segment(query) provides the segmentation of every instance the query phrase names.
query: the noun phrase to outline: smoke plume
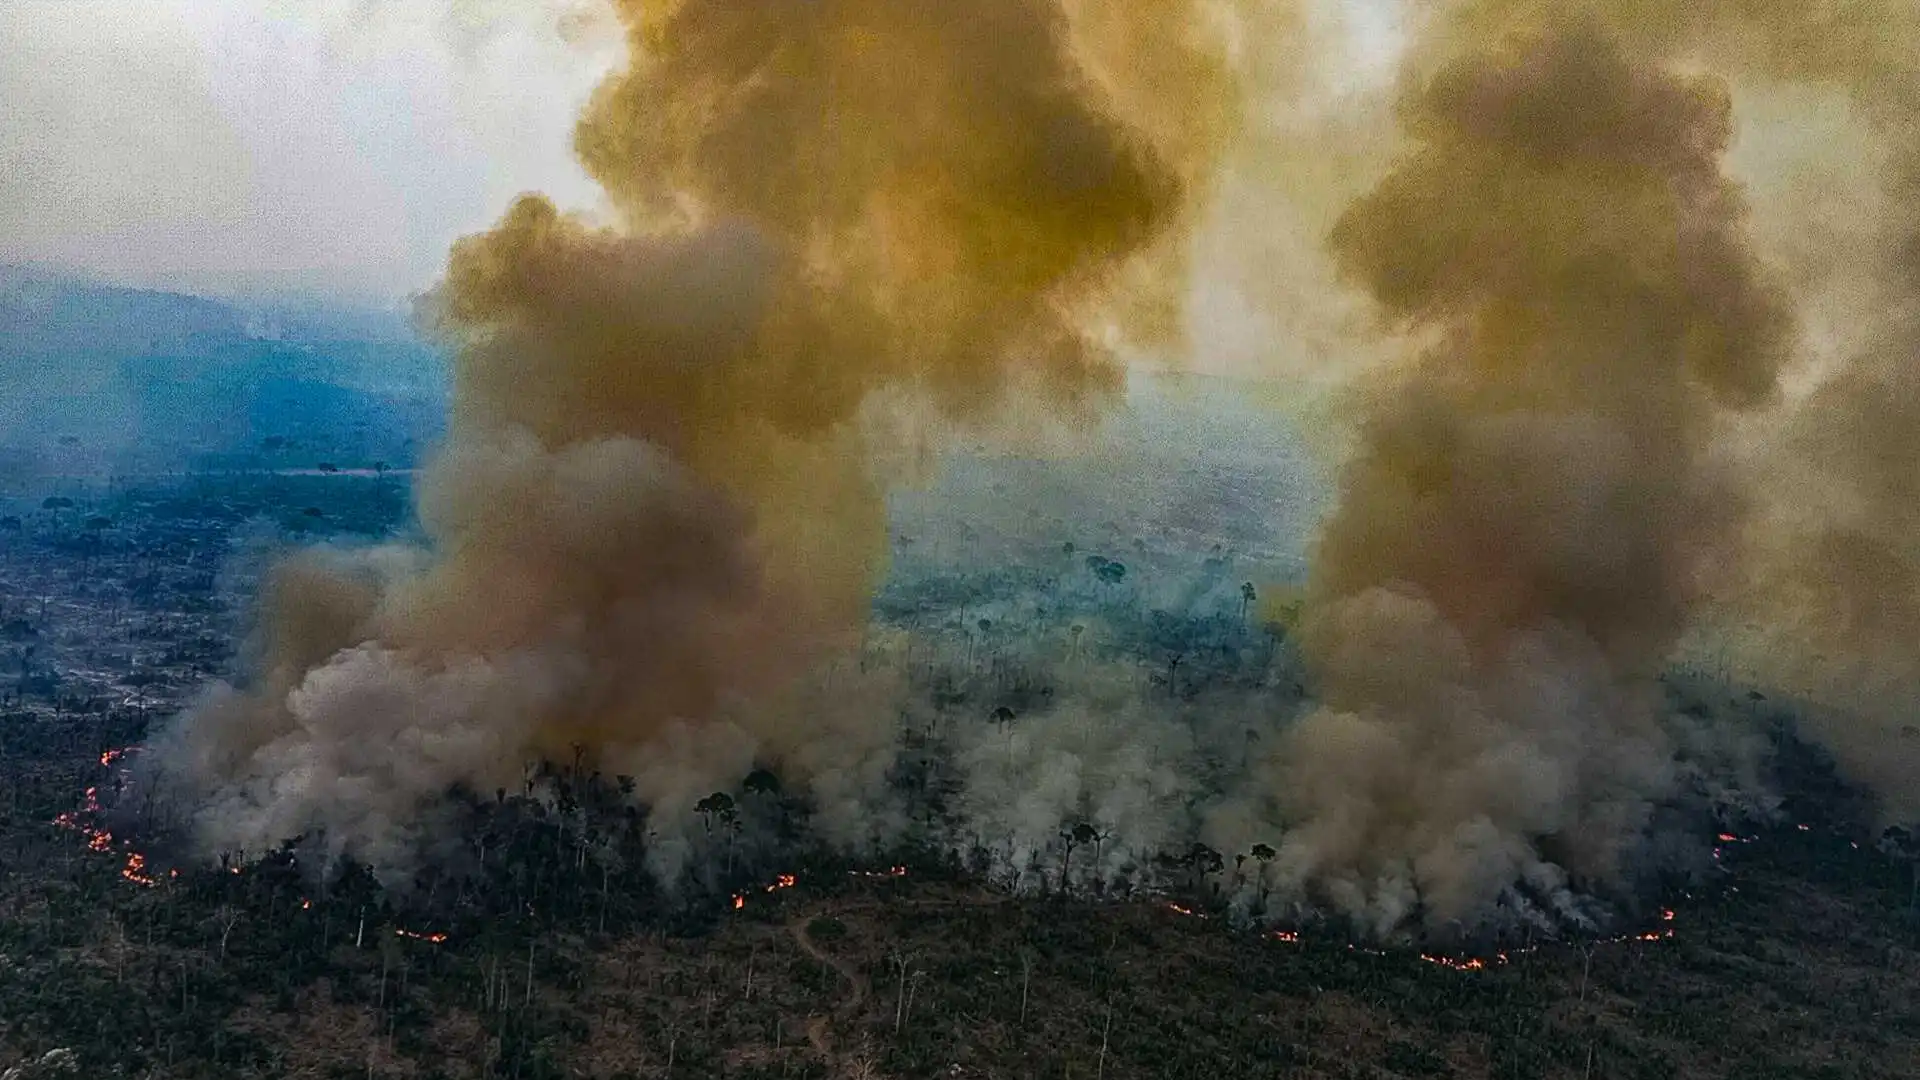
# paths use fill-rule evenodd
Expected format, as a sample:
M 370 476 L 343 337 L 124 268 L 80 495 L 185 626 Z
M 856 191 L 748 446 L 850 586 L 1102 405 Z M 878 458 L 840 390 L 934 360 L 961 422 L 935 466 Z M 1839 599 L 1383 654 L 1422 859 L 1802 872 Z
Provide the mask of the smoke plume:
M 518 787 L 526 760 L 579 758 L 632 781 L 660 839 L 648 852 L 663 879 L 682 873 L 694 803 L 764 764 L 809 795 L 820 835 L 849 848 L 931 838 L 1020 889 L 1150 882 L 1170 849 L 1204 878 L 1203 839 L 1234 856 L 1243 908 L 1330 907 L 1379 935 L 1506 919 L 1595 922 L 1675 792 L 1754 787 L 1755 747 L 1700 717 L 1671 717 L 1659 677 L 1690 632 L 1746 627 L 1771 676 L 1821 691 L 1813 729 L 1893 816 L 1919 812 L 1920 580 L 1920 221 L 1920 14 L 1893 0 L 1841 8 L 1773 0 L 1463 0 L 1422 11 L 1392 113 L 1321 69 L 1329 40 L 1312 4 L 1266 1 L 617 0 L 631 59 L 590 101 L 575 142 L 610 209 L 598 220 L 524 196 L 491 231 L 461 241 L 425 313 L 457 349 L 451 434 L 417 491 L 422 544 L 300 554 L 269 576 L 247 680 L 208 695 L 147 756 L 193 803 L 200 846 L 253 852 L 304 832 L 378 866 L 404 865 L 448 788 Z M 1118 641 L 1144 586 L 1109 557 L 1083 553 L 1113 627 L 1090 615 L 1053 654 L 1035 640 L 976 671 L 971 634 L 1004 617 L 946 613 L 967 643 L 965 668 L 908 638 L 887 663 L 847 663 L 886 561 L 885 492 L 907 450 L 968 425 L 1056 428 L 1095 414 L 1122 384 L 1113 343 L 1224 343 L 1220 297 L 1191 285 L 1275 281 L 1250 347 L 1274 371 L 1341 369 L 1355 422 L 1349 456 L 1287 636 L 1310 672 L 1302 688 L 1281 660 L 1226 694 L 1180 698 L 1184 641 L 1165 646 L 1162 699 L 1135 698 L 1149 646 Z M 1790 90 L 1844 101 L 1842 125 L 1876 148 L 1885 189 L 1864 208 L 1838 203 L 1859 185 L 1732 179 L 1752 100 Z M 897 775 L 903 740 L 943 788 L 920 823 Z M 1041 704 L 987 711 L 1014 665 Z M 1803 239 L 1812 214 L 1835 224 L 1840 258 Z M 985 715 L 925 740 L 957 700 Z M 1058 589 L 1032 604 L 1034 622 L 1060 613 Z M 1094 672 L 1063 670 L 1108 637 Z
M 1426 71 L 1415 67 L 1399 113 L 1410 146 L 1377 186 L 1347 209 L 1330 237 L 1340 267 L 1417 346 L 1417 356 L 1364 384 L 1360 440 L 1316 549 L 1301 639 L 1322 704 L 1281 737 L 1259 774 L 1268 819 L 1286 831 L 1270 872 L 1281 889 L 1343 909 L 1377 931 L 1482 918 L 1498 901 L 1581 920 L 1576 886 L 1610 882 L 1675 774 L 1654 680 L 1739 533 L 1745 509 L 1736 482 L 1716 465 L 1709 444 L 1722 413 L 1767 405 L 1791 342 L 1786 302 L 1749 248 L 1742 194 L 1719 170 L 1732 130 L 1729 89 L 1586 18 L 1493 24 Z M 1240 849 L 1250 840 L 1243 811 L 1222 817 L 1215 830 Z
M 1715 629 L 1764 681 L 1820 700 L 1807 725 L 1848 773 L 1874 790 L 1887 817 L 1910 818 L 1920 810 L 1920 741 L 1911 716 L 1920 695 L 1920 654 L 1911 629 L 1920 623 L 1920 548 L 1912 539 L 1920 463 L 1920 244 L 1920 144 L 1911 121 L 1920 105 L 1920 9 L 1899 0 L 1834 5 L 1745 0 L 1669 6 L 1644 0 L 1611 0 L 1594 8 L 1622 37 L 1728 74 L 1753 98 L 1790 92 L 1801 107 L 1785 119 L 1750 131 L 1758 145 L 1806 140 L 1806 101 L 1840 114 L 1803 175 L 1773 179 L 1783 191 L 1773 228 L 1787 257 L 1806 334 L 1796 381 L 1808 387 L 1765 416 L 1744 455 L 1762 512 L 1748 528 L 1747 582 L 1718 599 Z M 1456 33 L 1495 19 L 1538 20 L 1560 5 L 1549 0 L 1480 0 L 1457 8 Z
M 429 313 L 458 349 L 448 443 L 418 488 L 423 547 L 304 555 L 280 568 L 262 602 L 258 663 L 242 687 L 218 691 L 160 740 L 159 768 L 197 799 L 200 846 L 255 851 L 295 834 L 323 832 L 331 848 L 379 864 L 404 860 L 410 829 L 449 786 L 516 786 L 525 760 L 585 753 L 597 768 L 635 777 L 637 796 L 670 825 L 693 800 L 769 758 L 820 790 L 829 820 L 883 775 L 893 712 L 825 710 L 795 686 L 860 628 L 885 554 L 881 483 L 868 465 L 875 410 L 900 409 L 960 424 L 985 419 L 1012 396 L 1070 418 L 1090 413 L 1121 385 L 1118 365 L 1087 328 L 1146 254 L 1178 232 L 1210 142 L 1122 121 L 1113 87 L 1128 50 L 1163 44 L 1112 22 L 1084 49 L 1064 11 L 1046 0 L 905 4 L 880 0 L 619 0 L 631 61 L 596 93 L 576 132 L 579 156 L 614 208 L 608 222 L 563 213 L 541 196 L 523 196 L 492 231 L 459 242 Z M 1181 78 L 1213 78 L 1198 59 L 1165 65 Z
M 1761 628 L 1751 662 L 1794 690 L 1808 692 L 1819 702 L 1808 717 L 1808 730 L 1832 751 L 1842 769 L 1874 791 L 1884 818 L 1912 821 L 1920 810 L 1920 570 L 1920 324 L 1920 141 L 1912 122 L 1920 103 L 1920 11 L 1905 3 L 1869 3 L 1834 9 L 1763 3 L 1744 6 L 1740 54 L 1733 57 L 1759 76 L 1842 99 L 1872 153 L 1832 163 L 1839 182 L 1808 181 L 1820 195 L 1807 199 L 1820 217 L 1816 236 L 1855 257 L 1817 264 L 1807 292 L 1834 309 L 1811 387 L 1764 441 L 1754 463 L 1762 471 L 1768 514 L 1753 532 L 1752 581 L 1729 611 L 1732 618 Z M 1877 197 L 1862 198 L 1849 179 L 1865 173 L 1879 181 Z

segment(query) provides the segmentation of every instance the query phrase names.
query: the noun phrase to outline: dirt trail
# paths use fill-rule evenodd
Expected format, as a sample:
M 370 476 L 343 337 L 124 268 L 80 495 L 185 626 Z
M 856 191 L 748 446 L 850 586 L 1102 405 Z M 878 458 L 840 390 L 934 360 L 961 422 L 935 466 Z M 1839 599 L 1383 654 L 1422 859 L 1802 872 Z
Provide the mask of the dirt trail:
M 807 1036 L 812 1047 L 831 1065 L 839 1064 L 828 1035 L 829 1024 L 835 1019 L 851 1019 L 865 1006 L 869 993 L 869 984 L 863 974 L 851 963 L 826 952 L 810 937 L 808 929 L 811 920 L 825 916 L 817 912 L 800 915 L 789 922 L 788 928 L 797 946 L 810 957 L 833 968 L 849 985 L 849 995 L 829 1014 L 810 1018 L 807 1027 Z

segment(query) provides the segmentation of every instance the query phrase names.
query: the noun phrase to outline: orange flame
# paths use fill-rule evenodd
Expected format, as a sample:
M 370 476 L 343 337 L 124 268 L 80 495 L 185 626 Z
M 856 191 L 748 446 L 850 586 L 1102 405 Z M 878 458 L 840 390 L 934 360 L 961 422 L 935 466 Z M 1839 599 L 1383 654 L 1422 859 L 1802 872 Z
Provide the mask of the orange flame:
M 873 879 L 886 879 L 907 877 L 908 873 L 908 867 L 895 865 L 883 871 L 875 871 L 853 870 L 848 872 L 849 876 Z
M 795 887 L 798 882 L 797 876 L 793 874 L 779 874 L 773 883 L 763 886 L 763 892 L 770 894 L 785 889 Z M 739 910 L 745 907 L 746 893 L 738 893 L 731 897 L 733 910 Z
M 448 940 L 448 936 L 444 933 L 419 933 L 399 928 L 395 928 L 396 936 L 424 941 L 434 944 L 440 944 Z
M 1421 954 L 1419 958 L 1424 961 L 1459 971 L 1482 971 L 1488 966 L 1482 958 L 1472 957 L 1462 960 L 1437 955 Z M 1506 959 L 1502 956 L 1499 961 L 1504 963 Z
M 132 852 L 128 854 L 126 866 L 122 869 L 121 874 L 125 879 L 135 884 L 145 887 L 153 887 L 156 883 L 154 879 L 145 873 L 146 861 L 144 855 L 137 852 Z

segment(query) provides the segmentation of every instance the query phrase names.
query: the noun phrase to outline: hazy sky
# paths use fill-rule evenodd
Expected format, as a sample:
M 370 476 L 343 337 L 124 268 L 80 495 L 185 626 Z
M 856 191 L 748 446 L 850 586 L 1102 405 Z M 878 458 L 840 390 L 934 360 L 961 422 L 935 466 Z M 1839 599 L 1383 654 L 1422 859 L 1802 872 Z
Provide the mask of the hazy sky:
M 488 224 L 520 190 L 547 189 L 572 204 L 591 203 L 593 192 L 568 151 L 572 119 L 585 95 L 618 55 L 604 32 L 568 43 L 553 0 L 454 0 L 0 0 L 0 242 L 0 260 L 56 263 L 127 280 L 199 291 L 294 291 L 393 296 L 431 282 L 453 237 Z
M 586 94 L 621 54 L 594 0 L 0 0 L 0 261 L 52 263 L 123 281 L 210 293 L 298 291 L 367 297 L 399 297 L 435 279 L 451 239 L 491 223 L 515 193 L 531 189 L 550 191 L 565 205 L 591 206 L 596 194 L 574 163 L 568 146 L 573 118 Z M 1395 0 L 1339 0 L 1362 13 Z

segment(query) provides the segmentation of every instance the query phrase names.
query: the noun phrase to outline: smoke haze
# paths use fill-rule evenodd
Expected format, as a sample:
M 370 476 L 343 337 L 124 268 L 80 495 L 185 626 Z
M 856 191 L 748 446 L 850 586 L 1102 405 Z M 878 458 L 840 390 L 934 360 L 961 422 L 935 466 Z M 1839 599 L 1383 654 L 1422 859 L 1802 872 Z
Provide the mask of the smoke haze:
M 1890 2 L 1848 19 L 1763 0 L 1688 5 L 1465 0 L 1418 13 L 1394 94 L 1348 79 L 1323 7 L 1280 3 L 830 0 L 624 0 L 614 5 L 630 58 L 590 99 L 574 141 L 607 206 L 589 215 L 524 195 L 491 230 L 460 241 L 424 314 L 458 350 L 450 438 L 417 490 L 424 544 L 299 555 L 269 581 L 249 679 L 213 694 L 162 738 L 153 762 L 195 799 L 200 846 L 253 851 L 320 830 L 334 854 L 404 866 L 446 789 L 516 787 L 527 759 L 585 757 L 633 783 L 659 834 L 654 871 L 680 875 L 695 801 L 766 765 L 809 793 L 822 838 L 858 851 L 922 830 L 1017 889 L 1154 881 L 1158 855 L 1202 839 L 1230 855 L 1270 849 L 1235 873 L 1243 913 L 1332 909 L 1377 936 L 1492 921 L 1603 924 L 1677 798 L 1758 799 L 1760 748 L 1710 717 L 1675 717 L 1661 678 L 1692 633 L 1733 641 L 1766 675 L 1823 691 L 1812 729 L 1893 816 L 1913 814 L 1920 759 L 1909 710 L 1920 687 L 1920 394 L 1910 361 L 1920 341 L 1920 222 L 1909 209 L 1920 153 L 1904 123 L 1920 100 L 1911 11 Z M 919 699 L 913 643 L 862 642 L 887 559 L 886 496 L 953 433 L 991 431 L 1044 443 L 1096 416 L 1123 389 L 1118 353 L 1140 345 L 1207 364 L 1215 347 L 1289 376 L 1341 384 L 1339 482 L 1281 658 L 1249 684 L 1181 699 L 1176 648 L 1154 655 L 1166 697 L 1139 694 L 1144 665 L 1081 657 L 1110 628 L 1076 624 L 1070 644 L 1036 634 L 965 678 L 1009 696 L 1004 670 L 1043 673 L 1052 697 L 945 733 L 947 818 L 916 824 L 896 788 L 903 736 L 944 722 Z M 1884 193 L 1784 167 L 1853 168 L 1800 146 L 1765 113 L 1801 94 L 1841 103 L 1830 122 L 1884 167 Z M 1845 259 L 1804 238 L 1813 217 L 1839 224 Z M 1101 556 L 1090 587 L 1144 594 Z M 1192 597 L 1235 586 L 1220 556 Z

